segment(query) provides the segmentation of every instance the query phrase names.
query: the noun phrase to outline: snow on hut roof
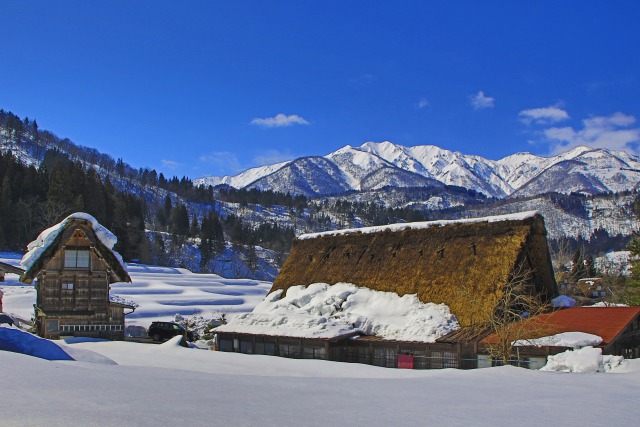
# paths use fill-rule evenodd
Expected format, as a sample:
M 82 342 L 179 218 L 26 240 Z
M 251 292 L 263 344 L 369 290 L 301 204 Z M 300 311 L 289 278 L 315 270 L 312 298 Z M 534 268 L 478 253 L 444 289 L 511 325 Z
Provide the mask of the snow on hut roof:
M 535 346 L 539 347 L 544 346 L 563 347 L 580 348 L 588 346 L 595 346 L 600 345 L 603 341 L 602 337 L 596 335 L 583 332 L 564 332 L 556 334 L 532 339 L 526 339 L 518 340 L 513 343 L 516 346 Z
M 133 300 L 129 300 L 121 296 L 116 294 L 110 293 L 109 296 L 109 302 L 112 303 L 128 307 L 135 309 L 139 307 L 139 304 L 135 303 Z
M 126 272 L 126 266 L 121 257 L 117 252 L 113 251 L 113 248 L 117 242 L 116 236 L 103 226 L 90 214 L 80 212 L 71 214 L 59 223 L 41 232 L 39 236 L 27 246 L 28 251 L 23 257 L 20 263 L 21 267 L 26 271 L 30 270 L 33 265 L 40 257 L 55 241 L 58 236 L 69 222 L 75 219 L 80 219 L 91 223 L 93 229 L 100 242 L 113 253 Z
M 438 338 L 458 329 L 458 321 L 445 304 L 422 303 L 415 294 L 400 296 L 392 292 L 381 292 L 345 283 L 332 285 L 318 283 L 307 286 L 292 286 L 282 298 L 282 289 L 271 293 L 250 313 L 241 315 L 235 318 L 228 324 L 216 328 L 217 332 L 327 339 L 353 334 L 373 335 L 385 339 L 406 341 L 433 342 Z
M 299 240 L 313 239 L 319 237 L 345 235 L 359 233 L 365 234 L 378 233 L 385 231 L 390 231 L 394 232 L 408 230 L 416 230 L 434 227 L 441 227 L 449 225 L 488 222 L 486 223 L 506 221 L 519 221 L 534 217 L 536 215 L 541 215 L 540 211 L 527 211 L 519 213 L 493 216 L 452 220 L 443 220 L 393 224 L 380 226 L 335 230 L 316 233 L 303 234 L 296 238 Z

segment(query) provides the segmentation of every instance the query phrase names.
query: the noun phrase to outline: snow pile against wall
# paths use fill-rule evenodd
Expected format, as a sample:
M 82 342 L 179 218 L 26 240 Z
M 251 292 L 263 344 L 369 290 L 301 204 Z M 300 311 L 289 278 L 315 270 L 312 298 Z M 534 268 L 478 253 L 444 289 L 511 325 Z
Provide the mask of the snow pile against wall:
M 112 250 L 117 242 L 116 236 L 103 226 L 92 216 L 86 213 L 73 213 L 59 223 L 41 232 L 39 236 L 32 242 L 27 247 L 28 252 L 23 257 L 20 263 L 22 269 L 27 271 L 31 268 L 33 264 L 47 249 L 55 240 L 68 222 L 73 219 L 81 219 L 90 222 L 95 233 L 100 242 L 113 252 L 120 263 L 126 271 L 126 266 L 123 261 L 121 255 Z
M 577 372 L 585 372 L 589 373 L 602 372 L 609 372 L 625 362 L 623 356 L 602 355 L 602 349 L 590 347 L 586 347 L 581 349 L 567 351 L 549 357 L 546 365 L 539 370 L 544 371 Z
M 401 231 L 408 229 L 423 229 L 433 227 L 441 227 L 456 224 L 476 223 L 483 222 L 521 221 L 541 214 L 537 211 L 528 211 L 520 213 L 476 218 L 452 220 L 444 220 L 420 222 L 392 224 L 388 225 L 329 231 L 317 233 L 304 234 L 299 236 L 297 240 L 304 240 L 327 236 L 347 235 L 357 233 L 369 234 L 370 233 L 379 233 L 387 230 L 392 232 Z
M 591 346 L 595 346 L 601 344 L 603 340 L 600 336 L 595 335 L 582 332 L 566 332 L 553 335 L 547 336 L 536 339 L 518 340 L 513 343 L 516 346 L 546 346 L 569 347 L 576 349 Z
M 271 293 L 250 313 L 238 316 L 227 325 L 220 326 L 217 330 L 221 332 L 229 332 L 313 338 L 330 338 L 355 333 L 378 336 L 382 338 L 407 341 L 432 342 L 459 327 L 457 320 L 445 304 L 421 303 L 415 294 L 400 296 L 394 293 L 377 291 L 366 288 L 359 288 L 352 284 L 340 283 L 331 286 L 327 284 L 318 283 L 307 286 L 295 286 L 288 289 L 286 296 L 282 298 L 282 289 Z

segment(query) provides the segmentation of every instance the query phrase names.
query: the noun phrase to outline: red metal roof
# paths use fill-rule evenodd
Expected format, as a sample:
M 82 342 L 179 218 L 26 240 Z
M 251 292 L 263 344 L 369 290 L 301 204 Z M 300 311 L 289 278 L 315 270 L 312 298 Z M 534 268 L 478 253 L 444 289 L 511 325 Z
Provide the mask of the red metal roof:
M 546 335 L 552 335 L 565 332 L 583 332 L 599 336 L 603 339 L 602 345 L 606 345 L 612 342 L 629 324 L 635 318 L 640 314 L 640 307 L 574 307 L 555 311 L 551 313 L 538 316 L 540 320 L 550 332 Z M 493 333 L 480 342 L 487 343 L 497 342 Z M 529 338 L 539 338 L 533 336 Z

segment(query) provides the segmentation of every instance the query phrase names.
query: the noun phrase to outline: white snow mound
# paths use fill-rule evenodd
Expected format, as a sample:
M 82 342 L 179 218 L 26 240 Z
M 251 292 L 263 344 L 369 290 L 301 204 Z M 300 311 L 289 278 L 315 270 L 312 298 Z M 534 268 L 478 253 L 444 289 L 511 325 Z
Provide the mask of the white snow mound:
M 382 338 L 406 341 L 433 342 L 438 338 L 459 328 L 457 320 L 447 305 L 421 302 L 415 294 L 399 296 L 395 293 L 377 291 L 345 283 L 332 285 L 317 283 L 307 286 L 295 286 L 288 289 L 286 295 L 282 299 L 282 290 L 272 292 L 250 313 L 241 315 L 232 320 L 229 324 L 218 327 L 216 331 L 256 334 L 316 338 L 328 338 L 358 333 L 377 336 Z
M 123 261 L 121 255 L 112 250 L 117 242 L 116 236 L 103 226 L 91 215 L 86 213 L 78 212 L 70 215 L 59 223 L 41 232 L 37 238 L 27 246 L 28 251 L 23 257 L 20 263 L 21 267 L 27 272 L 35 262 L 47 249 L 55 240 L 68 222 L 73 219 L 82 219 L 90 222 L 95 233 L 100 242 L 113 252 L 120 263 L 126 271 L 126 266 Z
M 546 365 L 539 370 L 543 371 L 576 372 L 588 373 L 603 372 L 610 372 L 624 363 L 624 357 L 620 356 L 606 355 L 602 356 L 602 349 L 590 347 L 586 347 L 581 349 L 569 350 L 549 357 Z

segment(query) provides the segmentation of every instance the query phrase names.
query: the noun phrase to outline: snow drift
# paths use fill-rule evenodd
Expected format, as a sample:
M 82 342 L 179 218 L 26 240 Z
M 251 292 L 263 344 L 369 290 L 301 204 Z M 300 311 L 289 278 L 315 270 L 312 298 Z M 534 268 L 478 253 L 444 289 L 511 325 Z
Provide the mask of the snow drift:
M 317 283 L 307 286 L 296 286 L 289 288 L 286 295 L 282 297 L 282 290 L 272 292 L 250 313 L 238 316 L 231 323 L 216 328 L 221 332 L 231 332 L 313 338 L 328 338 L 358 333 L 377 336 L 387 339 L 407 341 L 433 342 L 438 338 L 459 328 L 457 320 L 445 304 L 421 303 L 415 294 L 400 296 L 394 293 L 377 291 L 345 283 L 332 285 Z

